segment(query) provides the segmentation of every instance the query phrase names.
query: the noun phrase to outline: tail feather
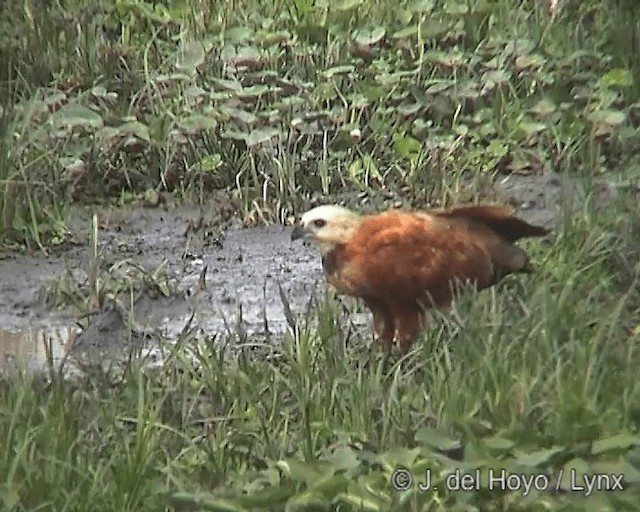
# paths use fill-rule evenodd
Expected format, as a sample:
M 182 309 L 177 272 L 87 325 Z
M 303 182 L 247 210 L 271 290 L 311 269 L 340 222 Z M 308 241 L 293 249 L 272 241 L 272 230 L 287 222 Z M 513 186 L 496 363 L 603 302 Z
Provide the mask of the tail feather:
M 464 205 L 462 206 L 456 206 L 440 210 L 434 210 L 431 213 L 437 216 L 448 218 L 462 218 L 481 223 L 485 225 L 505 240 L 509 242 L 514 242 L 520 239 L 530 237 L 541 237 L 547 235 L 551 230 L 540 226 L 533 225 L 523 220 L 513 216 L 514 208 L 509 205 Z

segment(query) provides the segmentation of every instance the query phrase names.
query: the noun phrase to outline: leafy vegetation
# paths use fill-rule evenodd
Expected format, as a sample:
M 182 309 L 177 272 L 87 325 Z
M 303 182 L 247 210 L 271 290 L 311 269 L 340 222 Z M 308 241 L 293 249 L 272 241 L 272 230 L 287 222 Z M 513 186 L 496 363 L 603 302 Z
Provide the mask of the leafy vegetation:
M 640 15 L 631 1 L 560 2 L 552 15 L 546 2 L 495 0 L 370 0 L 136 1 L 25 1 L 1 3 L 0 216 L 3 242 L 48 248 L 64 243 L 73 202 L 158 203 L 170 198 L 209 204 L 212 190 L 226 190 L 247 220 L 285 220 L 304 205 L 330 197 L 405 201 L 415 205 L 465 199 L 462 178 L 482 181 L 500 173 L 536 173 L 553 170 L 583 182 L 588 193 L 577 209 L 567 205 L 552 245 L 528 245 L 539 267 L 536 277 L 509 280 L 497 289 L 465 297 L 452 314 L 436 317 L 414 350 L 403 359 L 388 361 L 349 328 L 348 316 L 333 297 L 322 297 L 279 344 L 232 350 L 219 338 L 200 345 L 191 361 L 186 332 L 163 369 L 149 369 L 134 357 L 115 372 L 90 371 L 73 384 L 52 373 L 46 381 L 27 376 L 0 383 L 0 500 L 3 510 L 530 510 L 638 510 L 640 470 L 640 386 L 637 376 L 640 331 L 638 161 Z M 624 490 L 586 492 L 594 474 L 612 488 L 622 474 Z M 509 489 L 489 488 L 489 476 L 503 469 L 511 476 Z M 456 473 L 477 476 L 471 492 L 452 489 Z M 617 193 L 603 208 L 597 194 L 602 184 Z M 100 279 L 93 275 L 92 289 L 75 293 L 96 301 Z M 416 487 L 429 473 L 431 489 Z

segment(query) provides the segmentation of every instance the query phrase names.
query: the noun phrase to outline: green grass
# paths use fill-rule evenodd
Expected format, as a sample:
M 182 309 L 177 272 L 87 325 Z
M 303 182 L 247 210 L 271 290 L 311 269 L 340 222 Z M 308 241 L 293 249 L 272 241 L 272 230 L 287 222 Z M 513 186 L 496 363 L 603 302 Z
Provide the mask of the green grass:
M 151 370 L 134 358 L 116 375 L 91 372 L 78 383 L 24 377 L 0 382 L 0 502 L 3 510 L 288 510 L 532 510 L 640 510 L 640 380 L 639 205 L 633 186 L 640 175 L 638 158 L 639 16 L 632 1 L 561 2 L 558 17 L 550 19 L 543 1 L 309 1 L 165 2 L 156 6 L 143 2 L 25 2 L 2 5 L 0 61 L 0 214 L 2 243 L 45 248 L 64 243 L 69 202 L 122 201 L 167 192 L 182 200 L 207 203 L 211 189 L 224 188 L 237 199 L 244 217 L 277 220 L 299 212 L 312 198 L 359 191 L 418 204 L 466 199 L 457 189 L 463 172 L 480 179 L 501 172 L 538 172 L 547 168 L 584 180 L 592 195 L 575 209 L 567 207 L 552 244 L 527 243 L 539 270 L 535 275 L 510 279 L 498 288 L 463 298 L 452 314 L 434 316 L 426 333 L 405 358 L 389 362 L 349 327 L 345 312 L 332 297 L 323 298 L 296 330 L 267 346 L 233 352 L 214 340 L 201 346 L 196 370 L 186 356 L 186 337 L 162 370 Z M 548 475 L 551 492 L 487 489 L 488 471 L 501 469 L 514 474 Z M 625 474 L 625 492 L 567 493 L 572 471 L 580 483 L 584 475 Z M 394 492 L 392 480 L 402 466 L 417 479 L 429 469 L 435 490 Z M 481 488 L 472 492 L 447 492 L 447 475 L 456 470 L 481 475 Z M 618 184 L 619 198 L 605 207 L 596 208 L 597 185 Z M 349 131 L 361 128 L 362 139 L 350 140 Z
M 321 299 L 313 313 L 279 343 L 234 354 L 222 344 L 204 343 L 197 354 L 197 371 L 179 347 L 163 370 L 150 370 L 133 360 L 117 375 L 95 374 L 74 385 L 54 378 L 46 384 L 28 379 L 3 383 L 0 413 L 2 496 L 6 508 L 18 510 L 155 510 L 170 506 L 209 510 L 285 510 L 318 510 L 321 505 L 332 510 L 455 510 L 585 510 L 637 510 L 638 493 L 638 426 L 640 412 L 638 297 L 637 269 L 626 268 L 624 255 L 639 232 L 626 215 L 616 222 L 612 215 L 578 215 L 560 230 L 554 245 L 530 249 L 545 264 L 538 275 L 507 282 L 498 290 L 468 295 L 451 315 L 433 318 L 430 329 L 408 355 L 385 368 L 383 355 L 368 348 L 368 341 L 349 334 L 345 317 L 334 301 Z M 559 474 L 626 474 L 626 492 L 596 493 L 588 498 L 578 493 L 522 493 L 486 489 L 490 470 L 546 475 L 554 488 Z M 396 467 L 409 468 L 416 480 L 429 469 L 437 492 L 393 492 L 390 483 Z M 444 477 L 456 469 L 467 474 L 479 469 L 484 488 L 473 493 L 445 492 Z

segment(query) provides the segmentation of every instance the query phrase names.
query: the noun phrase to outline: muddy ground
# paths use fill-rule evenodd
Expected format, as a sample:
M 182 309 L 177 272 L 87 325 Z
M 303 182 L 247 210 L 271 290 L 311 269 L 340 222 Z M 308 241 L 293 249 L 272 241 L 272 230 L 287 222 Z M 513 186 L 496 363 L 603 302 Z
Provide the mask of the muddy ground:
M 219 221 L 222 205 L 212 204 L 210 212 L 203 217 L 198 208 L 131 208 L 99 211 L 98 252 L 101 259 L 101 276 L 123 275 L 136 269 L 123 261 L 137 265 L 151 274 L 162 264 L 172 292 L 165 296 L 158 287 L 151 285 L 132 294 L 121 294 L 119 301 L 104 300 L 89 317 L 81 318 L 72 308 L 52 309 L 47 302 L 53 282 L 75 284 L 76 290 L 87 289 L 87 277 L 92 261 L 90 244 L 91 214 L 86 210 L 78 210 L 71 221 L 72 236 L 78 243 L 53 255 L 8 253 L 0 261 L 0 360 L 25 352 L 27 359 L 42 356 L 42 339 L 53 339 L 54 356 L 65 352 L 64 343 L 75 354 L 122 353 L 126 347 L 159 337 L 176 339 L 187 325 L 197 337 L 243 333 L 252 338 L 282 333 L 288 326 L 278 282 L 296 315 L 303 312 L 313 294 L 324 290 L 319 256 L 312 248 L 290 240 L 290 228 L 279 225 L 248 228 L 231 227 L 222 231 Z M 512 176 L 496 181 L 498 196 L 519 206 L 519 215 L 532 223 L 553 227 L 557 222 L 560 200 L 568 190 L 575 197 L 576 186 L 553 176 Z M 129 322 L 130 296 L 135 298 L 135 322 Z M 202 272 L 206 270 L 203 288 Z M 366 317 L 357 323 L 367 323 Z

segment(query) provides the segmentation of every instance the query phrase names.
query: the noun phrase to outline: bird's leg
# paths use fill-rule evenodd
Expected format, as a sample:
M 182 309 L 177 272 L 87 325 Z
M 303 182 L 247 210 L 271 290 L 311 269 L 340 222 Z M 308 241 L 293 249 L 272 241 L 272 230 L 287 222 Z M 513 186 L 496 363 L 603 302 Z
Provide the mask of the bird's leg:
M 379 340 L 389 352 L 393 349 L 394 334 L 395 330 L 393 324 L 392 319 L 386 315 L 380 314 L 374 316 L 374 332 Z
M 395 331 L 393 319 L 390 309 L 386 305 L 385 303 L 376 299 L 368 299 L 364 301 L 373 314 L 373 324 L 374 332 L 379 341 L 383 344 L 386 350 L 390 352 L 393 346 L 393 343 Z
M 395 315 L 397 330 L 397 336 L 400 352 L 404 354 L 408 352 L 412 345 L 418 332 L 423 329 L 426 323 L 424 311 L 417 303 L 411 305 L 407 305 L 395 311 Z

